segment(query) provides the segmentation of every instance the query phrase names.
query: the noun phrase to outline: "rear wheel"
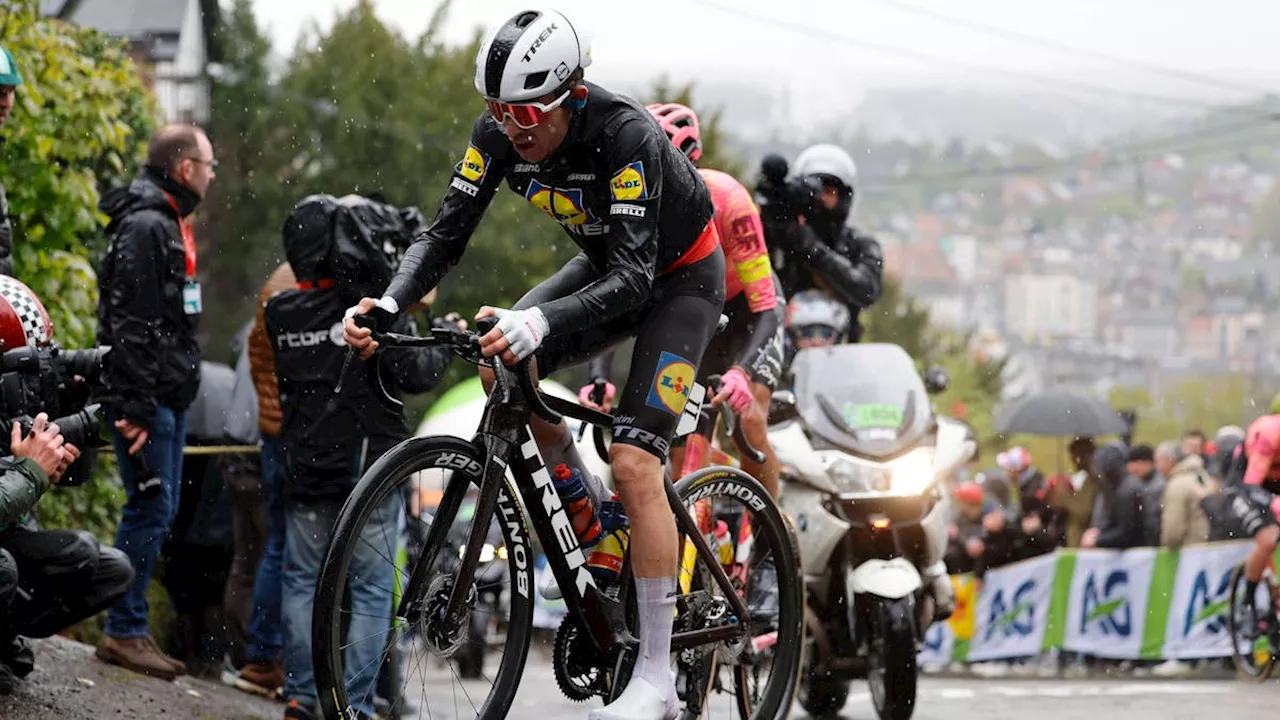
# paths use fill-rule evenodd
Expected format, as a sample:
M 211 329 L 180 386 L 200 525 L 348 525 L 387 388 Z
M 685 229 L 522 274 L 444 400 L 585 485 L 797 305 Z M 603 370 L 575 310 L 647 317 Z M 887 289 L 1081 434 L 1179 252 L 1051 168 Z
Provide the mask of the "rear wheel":
M 690 678 L 689 687 L 709 691 L 733 689 L 725 710 L 720 710 L 718 699 L 709 698 L 717 707 L 702 706 L 706 717 L 724 717 L 726 713 L 748 720 L 770 720 L 787 717 L 796 692 L 804 645 L 804 593 L 798 546 L 793 533 L 769 495 L 754 478 L 732 467 L 709 467 L 690 474 L 676 484 L 676 491 L 695 519 L 698 502 L 710 502 L 712 518 L 725 519 L 729 529 L 724 567 L 733 586 L 744 600 L 750 617 L 745 619 L 747 631 L 742 639 L 708 648 L 693 648 L 694 653 L 703 653 L 698 678 Z M 690 588 L 688 597 L 703 604 L 722 593 L 702 559 L 692 578 L 687 577 L 690 568 L 682 561 L 680 586 Z M 687 707 L 694 711 L 696 703 L 686 697 Z M 690 542 L 682 538 L 682 548 Z
M 369 619 L 351 604 L 343 608 L 348 593 L 383 593 L 389 598 L 411 578 L 414 567 L 396 568 L 395 560 L 401 525 L 387 522 L 386 512 L 404 513 L 405 489 L 422 481 L 422 476 L 444 472 L 440 487 L 447 487 L 452 473 L 463 472 L 472 483 L 478 483 L 485 461 L 471 443 L 452 437 L 412 438 L 389 451 L 370 468 L 341 509 L 318 579 L 313 619 L 313 659 L 322 712 L 325 718 L 354 717 L 354 710 L 372 703 L 358 692 L 361 675 L 387 663 L 387 648 L 400 647 L 404 677 L 391 702 L 391 710 L 407 716 L 498 719 L 508 716 L 524 667 L 532 632 L 533 553 L 522 512 L 508 483 L 500 487 L 497 514 L 503 545 L 493 551 L 505 567 L 495 584 L 503 587 L 472 587 L 472 597 L 478 598 L 481 590 L 498 590 L 510 598 L 504 636 L 483 647 L 503 652 L 490 677 L 466 656 L 471 616 L 458 628 L 444 628 L 439 619 L 453 579 L 454 562 L 441 562 L 442 552 L 459 552 L 447 539 L 440 548 L 420 547 L 413 565 L 437 558 L 419 599 L 424 609 L 419 618 L 389 617 L 391 638 L 365 637 L 353 629 Z M 475 602 L 470 613 L 488 613 L 493 610 L 485 603 Z M 411 528 L 409 534 L 425 541 L 425 528 Z M 367 569 L 381 560 L 391 567 L 383 572 Z M 432 520 L 453 524 L 455 512 Z M 349 623 L 353 628 L 350 639 L 342 628 Z M 481 623 L 487 632 L 493 625 L 487 618 Z M 357 649 L 374 642 L 377 650 Z

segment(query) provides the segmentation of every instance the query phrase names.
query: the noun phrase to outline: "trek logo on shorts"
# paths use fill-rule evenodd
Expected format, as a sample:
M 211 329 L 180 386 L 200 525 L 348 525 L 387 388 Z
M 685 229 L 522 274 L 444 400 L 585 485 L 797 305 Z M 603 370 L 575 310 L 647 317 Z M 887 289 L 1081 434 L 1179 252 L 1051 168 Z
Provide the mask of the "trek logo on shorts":
M 636 161 L 626 166 L 613 176 L 610 182 L 612 197 L 615 201 L 633 201 L 647 199 L 647 189 L 645 180 L 644 169 L 642 161 Z
M 479 183 L 485 175 L 489 161 L 489 156 L 481 152 L 472 145 L 468 145 L 463 159 L 456 168 L 456 172 L 471 183 Z
M 665 351 L 660 354 L 658 365 L 646 402 L 648 406 L 665 410 L 673 415 L 681 414 L 689 397 L 695 379 L 696 371 L 693 365 L 680 356 Z

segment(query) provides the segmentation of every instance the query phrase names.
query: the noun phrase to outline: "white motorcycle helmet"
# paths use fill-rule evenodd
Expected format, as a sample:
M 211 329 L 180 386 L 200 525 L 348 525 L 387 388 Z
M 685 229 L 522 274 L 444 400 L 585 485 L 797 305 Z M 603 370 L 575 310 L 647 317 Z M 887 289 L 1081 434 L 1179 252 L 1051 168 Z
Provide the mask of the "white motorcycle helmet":
M 574 72 L 591 65 L 590 38 L 576 29 L 564 15 L 557 11 L 549 10 L 525 10 L 512 17 L 490 33 L 480 47 L 476 64 L 475 87 L 485 98 L 506 103 L 527 103 L 547 94 L 561 90 Z
M 858 174 L 856 164 L 848 153 L 840 147 L 829 144 L 817 144 L 803 150 L 789 169 L 789 179 L 817 179 L 823 184 L 834 184 L 839 191 L 840 199 L 834 210 L 820 210 L 821 219 L 837 226 L 844 224 L 852 211 L 858 188 Z
M 797 349 L 835 345 L 841 342 L 847 334 L 850 317 L 848 308 L 825 292 L 818 290 L 804 290 L 791 298 L 787 306 L 787 328 Z

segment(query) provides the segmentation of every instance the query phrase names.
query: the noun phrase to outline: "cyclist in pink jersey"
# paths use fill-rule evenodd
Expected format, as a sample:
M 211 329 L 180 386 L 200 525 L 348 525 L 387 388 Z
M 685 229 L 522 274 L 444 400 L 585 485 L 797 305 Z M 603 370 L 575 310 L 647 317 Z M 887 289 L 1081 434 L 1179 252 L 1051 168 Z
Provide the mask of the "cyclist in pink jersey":
M 1245 574 L 1250 590 L 1245 597 L 1253 599 L 1255 588 L 1274 553 L 1280 537 L 1280 523 L 1276 520 L 1280 511 L 1280 445 L 1280 414 L 1271 414 L 1260 417 L 1249 426 L 1244 442 L 1237 447 L 1232 465 L 1233 472 L 1228 473 L 1228 483 L 1238 479 L 1243 466 L 1243 481 L 1228 491 L 1233 493 L 1230 507 L 1246 533 L 1254 537 L 1255 544 L 1253 552 L 1245 563 Z

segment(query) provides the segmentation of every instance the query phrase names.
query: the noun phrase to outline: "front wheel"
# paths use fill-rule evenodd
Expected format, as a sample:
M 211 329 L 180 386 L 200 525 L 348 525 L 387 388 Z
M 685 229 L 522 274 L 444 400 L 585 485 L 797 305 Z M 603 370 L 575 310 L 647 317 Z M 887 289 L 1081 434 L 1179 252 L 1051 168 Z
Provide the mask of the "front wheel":
M 372 705 L 364 676 L 387 662 L 384 648 L 401 648 L 404 677 L 391 702 L 391 710 L 408 716 L 495 719 L 507 718 L 517 691 L 531 640 L 534 584 L 530 538 L 512 488 L 503 479 L 496 510 L 503 545 L 492 550 L 504 567 L 488 585 L 478 572 L 470 595 L 476 599 L 469 613 L 490 613 L 494 610 L 478 598 L 486 592 L 497 592 L 509 598 L 504 636 L 489 647 L 503 651 L 492 674 L 463 679 L 480 669 L 467 654 L 470 621 L 458 627 L 443 627 L 440 615 L 451 588 L 456 557 L 442 562 L 442 552 L 460 552 L 447 538 L 439 548 L 419 547 L 413 566 L 435 559 L 418 598 L 423 609 L 418 618 L 394 617 L 398 606 L 390 601 L 413 575 L 414 567 L 398 568 L 393 560 L 403 539 L 404 497 L 420 483 L 439 481 L 447 489 L 454 473 L 462 473 L 471 484 L 479 484 L 485 461 L 470 442 L 448 437 L 410 438 L 384 455 L 368 470 L 340 510 L 317 582 L 313 619 L 313 659 L 321 714 L 331 720 L 355 716 Z M 434 522 L 454 524 L 462 500 L 446 492 Z M 407 535 L 426 540 L 426 528 L 410 527 Z M 488 617 L 474 624 L 490 629 Z M 493 518 L 475 518 L 471 522 L 494 522 Z M 408 523 L 424 522 L 410 514 Z
M 913 713 L 916 700 L 918 673 L 914 624 L 914 597 L 908 596 L 897 600 L 875 599 L 871 612 L 872 633 L 868 661 L 868 680 L 874 706 L 881 720 L 909 720 Z

